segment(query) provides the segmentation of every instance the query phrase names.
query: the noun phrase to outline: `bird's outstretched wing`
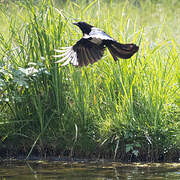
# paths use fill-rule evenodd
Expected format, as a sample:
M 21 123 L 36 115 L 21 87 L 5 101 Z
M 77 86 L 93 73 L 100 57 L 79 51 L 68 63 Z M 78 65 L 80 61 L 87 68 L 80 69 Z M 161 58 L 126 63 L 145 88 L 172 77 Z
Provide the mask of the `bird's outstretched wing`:
M 67 65 L 69 63 L 73 64 L 75 66 L 86 66 L 90 63 L 92 64 L 100 59 L 103 55 L 105 49 L 104 45 L 101 44 L 101 45 L 96 44 L 90 41 L 90 39 L 82 38 L 73 46 L 64 48 L 61 49 L 63 50 L 54 50 L 57 52 L 64 53 L 59 55 L 53 56 L 56 57 L 63 57 L 63 58 L 55 62 L 57 63 L 64 62 L 61 66 Z

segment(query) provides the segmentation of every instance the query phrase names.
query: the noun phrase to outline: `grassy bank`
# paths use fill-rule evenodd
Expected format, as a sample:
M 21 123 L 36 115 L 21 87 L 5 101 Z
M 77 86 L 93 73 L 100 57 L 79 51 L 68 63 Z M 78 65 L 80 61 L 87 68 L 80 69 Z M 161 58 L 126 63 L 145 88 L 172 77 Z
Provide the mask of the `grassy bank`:
M 0 131 L 1 135 L 0 150 L 2 156 L 26 155 L 28 158 L 30 154 L 46 156 L 51 155 L 78 157 L 86 157 L 112 158 L 124 161 L 173 161 L 178 160 L 180 154 L 179 89 L 180 80 L 179 71 L 179 42 L 180 16 L 179 11 L 180 5 L 178 1 L 111 1 L 104 1 L 97 0 L 90 2 L 82 1 L 78 3 L 74 1 L 69 1 L 65 3 L 56 3 L 49 1 L 32 2 L 0 3 L 1 26 L 0 47 Z M 139 53 L 128 60 L 120 60 L 115 63 L 107 50 L 101 61 L 87 67 L 77 68 L 70 65 L 62 68 L 54 63 L 57 59 L 53 59 L 54 50 L 62 46 L 69 46 L 73 44 L 82 36 L 80 30 L 72 25 L 73 21 L 85 21 L 102 29 L 117 40 L 124 43 L 131 42 L 138 44 L 140 48 Z

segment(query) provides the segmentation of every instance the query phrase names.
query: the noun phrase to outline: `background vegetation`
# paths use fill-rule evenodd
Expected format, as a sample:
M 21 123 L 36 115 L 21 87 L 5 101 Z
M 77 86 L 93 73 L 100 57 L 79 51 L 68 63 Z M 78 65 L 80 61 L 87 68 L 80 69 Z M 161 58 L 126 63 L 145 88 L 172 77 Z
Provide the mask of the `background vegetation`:
M 0 9 L 0 139 L 0 153 L 2 157 L 23 156 L 30 157 L 28 155 L 45 156 L 96 158 L 108 158 L 125 161 L 178 161 L 180 156 L 180 113 L 179 108 L 180 104 L 179 93 L 180 78 L 179 74 L 180 10 L 180 2 L 176 0 L 157 1 L 147 0 L 120 1 L 116 0 L 72 1 L 42 1 L 28 1 L 0 2 Z M 140 46 L 139 52 L 129 60 L 121 60 L 115 62 L 107 50 L 101 61 L 87 67 L 77 68 L 70 65 L 63 67 L 54 63 L 57 59 L 53 59 L 54 50 L 62 46 L 72 46 L 82 35 L 80 30 L 71 23 L 75 21 L 85 21 L 102 29 L 117 40 L 123 43 L 132 42 Z

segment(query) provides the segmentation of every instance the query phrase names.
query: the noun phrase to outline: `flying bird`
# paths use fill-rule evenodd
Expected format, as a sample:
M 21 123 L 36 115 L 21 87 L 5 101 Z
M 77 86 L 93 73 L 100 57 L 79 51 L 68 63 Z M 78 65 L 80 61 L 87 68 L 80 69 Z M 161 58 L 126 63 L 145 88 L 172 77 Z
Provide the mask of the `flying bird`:
M 55 50 L 55 51 L 63 54 L 53 56 L 58 58 L 63 57 L 63 58 L 55 62 L 58 63 L 65 62 L 60 66 L 64 66 L 70 63 L 74 65 L 75 66 L 87 66 L 89 63 L 92 64 L 101 59 L 104 53 L 106 47 L 107 47 L 111 54 L 114 60 L 117 62 L 118 58 L 126 59 L 130 58 L 138 51 L 139 47 L 134 44 L 122 44 L 118 42 L 103 31 L 100 29 L 88 24 L 85 22 L 76 22 L 78 23 L 73 23 L 73 24 L 78 26 L 81 30 L 83 34 L 83 37 L 72 46 L 70 47 L 62 47 L 61 50 Z

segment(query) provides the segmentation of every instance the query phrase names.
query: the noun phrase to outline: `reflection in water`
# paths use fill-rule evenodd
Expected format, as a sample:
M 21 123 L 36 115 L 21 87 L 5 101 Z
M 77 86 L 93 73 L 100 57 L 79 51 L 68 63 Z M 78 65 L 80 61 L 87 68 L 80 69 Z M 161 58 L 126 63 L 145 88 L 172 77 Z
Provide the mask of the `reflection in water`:
M 16 180 L 41 180 L 45 179 L 50 180 L 60 179 L 73 180 L 117 180 L 126 179 L 131 180 L 135 179 L 142 180 L 147 179 L 152 180 L 161 179 L 180 180 L 180 164 L 172 164 L 168 163 L 164 164 L 141 164 L 137 163 L 133 164 L 126 164 L 109 162 L 105 163 L 93 162 L 86 163 L 80 162 L 58 162 L 36 161 L 37 162 L 30 161 L 26 163 L 23 161 L 6 161 L 0 163 L 0 180 L 5 180 L 9 179 Z

